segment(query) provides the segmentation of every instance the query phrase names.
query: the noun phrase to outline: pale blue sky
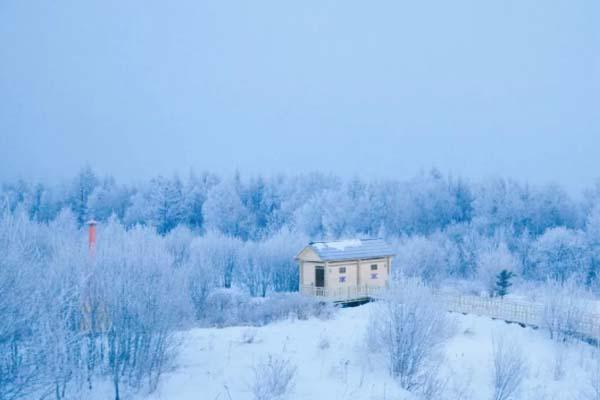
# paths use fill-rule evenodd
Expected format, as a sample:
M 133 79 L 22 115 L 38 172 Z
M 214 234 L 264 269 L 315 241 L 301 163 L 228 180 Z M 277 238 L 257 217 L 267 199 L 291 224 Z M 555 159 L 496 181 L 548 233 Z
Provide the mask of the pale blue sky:
M 206 169 L 221 172 L 240 171 L 250 174 L 320 170 L 348 176 L 405 177 L 432 166 L 463 177 L 507 176 L 536 183 L 555 181 L 577 190 L 600 176 L 600 1 L 579 1 L 329 1 L 325 0 L 285 1 L 46 1 L 0 0 L 0 179 L 28 178 L 53 179 L 70 176 L 87 161 L 101 173 L 112 173 L 121 180 Z

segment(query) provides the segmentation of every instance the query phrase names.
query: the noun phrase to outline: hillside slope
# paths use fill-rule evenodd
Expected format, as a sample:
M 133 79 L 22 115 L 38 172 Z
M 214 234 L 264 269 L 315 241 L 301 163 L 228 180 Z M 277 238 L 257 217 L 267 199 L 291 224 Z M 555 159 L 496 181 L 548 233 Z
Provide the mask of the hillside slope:
M 185 332 L 176 370 L 165 375 L 157 391 L 148 396 L 139 396 L 147 400 L 170 399 L 191 400 L 208 399 L 252 400 L 250 388 L 253 377 L 253 367 L 270 353 L 288 359 L 297 366 L 296 384 L 289 398 L 293 400 L 326 399 L 413 399 L 412 395 L 402 390 L 389 376 L 383 358 L 366 350 L 366 331 L 369 314 L 375 305 L 368 305 L 340 310 L 332 320 L 283 321 L 259 328 L 237 327 L 226 328 L 195 329 Z M 519 398 L 528 400 L 549 399 L 580 399 L 588 383 L 587 372 L 592 366 L 592 348 L 585 344 L 559 345 L 549 340 L 545 332 L 480 317 L 449 314 L 455 322 L 455 332 L 445 347 L 445 361 L 441 369 L 447 381 L 444 399 L 490 399 L 492 395 L 492 339 L 502 337 L 519 345 L 528 361 L 528 374 Z

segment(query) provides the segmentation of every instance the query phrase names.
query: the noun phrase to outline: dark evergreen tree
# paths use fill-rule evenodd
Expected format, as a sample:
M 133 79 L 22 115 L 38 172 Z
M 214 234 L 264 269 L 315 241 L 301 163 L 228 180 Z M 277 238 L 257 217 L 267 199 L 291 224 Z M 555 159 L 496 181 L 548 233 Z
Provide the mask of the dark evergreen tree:
M 508 290 L 513 284 L 509 281 L 516 275 L 512 272 L 507 270 L 502 270 L 497 276 L 495 291 L 496 295 L 503 297 L 508 294 Z

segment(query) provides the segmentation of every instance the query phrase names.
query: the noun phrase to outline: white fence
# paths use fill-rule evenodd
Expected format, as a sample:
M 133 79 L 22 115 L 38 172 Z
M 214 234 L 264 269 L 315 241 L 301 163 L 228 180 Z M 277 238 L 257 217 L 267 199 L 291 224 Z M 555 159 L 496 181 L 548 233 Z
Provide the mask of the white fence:
M 437 292 L 433 295 L 438 298 L 448 311 L 483 316 L 527 325 L 540 327 L 545 325 L 544 317 L 545 313 L 543 304 L 531 302 L 512 300 L 497 297 L 492 298 L 444 292 Z M 331 289 L 327 288 L 311 286 L 303 286 L 299 289 L 302 294 L 321 297 L 336 302 L 347 302 L 367 298 L 378 298 L 386 288 L 363 285 Z M 574 328 L 576 333 L 589 338 L 600 338 L 600 314 L 592 313 L 585 313 L 577 316 L 577 322 Z
M 435 296 L 439 298 L 449 311 L 477 315 L 519 323 L 532 326 L 544 326 L 544 304 L 512 300 L 500 298 L 489 298 L 476 296 L 447 293 L 436 293 Z M 589 338 L 600 338 L 600 315 L 593 313 L 584 313 L 577 317 L 576 333 L 580 334 Z

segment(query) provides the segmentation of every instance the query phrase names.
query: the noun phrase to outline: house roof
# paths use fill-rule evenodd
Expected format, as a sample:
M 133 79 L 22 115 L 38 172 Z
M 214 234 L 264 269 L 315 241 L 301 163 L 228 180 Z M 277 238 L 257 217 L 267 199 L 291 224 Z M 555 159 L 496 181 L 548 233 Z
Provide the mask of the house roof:
M 384 240 L 378 239 L 352 239 L 348 240 L 311 242 L 308 246 L 324 261 L 335 261 L 376 258 L 389 256 L 393 256 L 394 252 Z

